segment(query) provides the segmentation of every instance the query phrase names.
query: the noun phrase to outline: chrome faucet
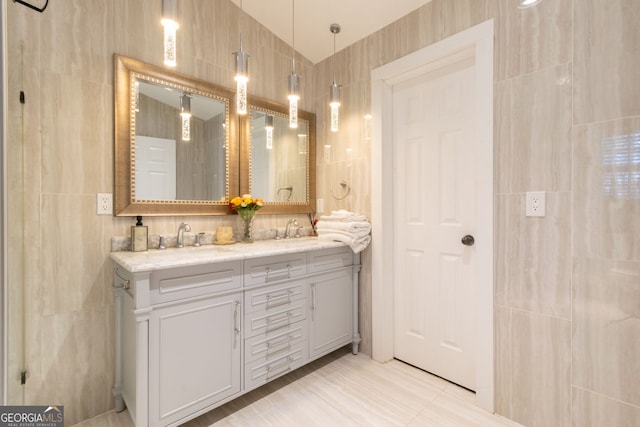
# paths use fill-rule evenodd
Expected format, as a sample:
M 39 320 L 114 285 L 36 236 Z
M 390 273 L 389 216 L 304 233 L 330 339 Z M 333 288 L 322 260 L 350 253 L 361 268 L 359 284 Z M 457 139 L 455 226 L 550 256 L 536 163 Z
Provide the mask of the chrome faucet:
M 184 232 L 190 232 L 191 230 L 191 226 L 185 223 L 181 223 L 178 229 L 177 238 L 177 242 L 176 247 L 178 248 L 182 248 L 183 246 L 184 236 Z
M 298 224 L 297 219 L 293 219 L 293 218 L 289 220 L 286 227 L 284 237 L 285 239 L 289 239 L 290 237 L 290 227 L 293 223 L 294 226 L 298 226 Z

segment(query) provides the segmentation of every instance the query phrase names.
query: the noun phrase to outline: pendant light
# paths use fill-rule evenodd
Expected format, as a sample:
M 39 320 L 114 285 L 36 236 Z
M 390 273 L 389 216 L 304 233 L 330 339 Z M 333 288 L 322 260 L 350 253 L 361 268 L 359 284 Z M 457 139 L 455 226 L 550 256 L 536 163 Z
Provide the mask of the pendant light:
M 234 52 L 235 60 L 235 69 L 236 73 L 234 78 L 237 84 L 236 105 L 236 110 L 238 114 L 245 115 L 247 112 L 247 92 L 248 70 L 248 54 L 243 50 L 242 43 L 242 33 L 240 30 L 240 48 L 238 52 Z M 242 1 L 240 1 L 241 13 L 241 18 L 243 13 Z
M 177 0 L 162 0 L 162 18 L 161 22 L 164 28 L 164 64 L 172 67 L 176 66 L 176 31 L 179 27 L 177 20 Z
M 300 76 L 296 74 L 295 69 L 295 0 L 292 0 L 292 72 L 289 76 L 288 80 L 289 96 L 288 94 L 289 104 L 289 128 L 298 128 L 298 102 L 300 97 L 299 94 L 299 82 Z
M 333 81 L 330 87 L 330 107 L 331 111 L 330 122 L 331 126 L 330 128 L 332 132 L 337 132 L 339 127 L 339 108 L 341 104 L 340 97 L 340 85 L 336 84 L 335 71 L 335 64 L 336 42 L 336 36 L 341 30 L 340 24 L 332 24 L 330 27 L 330 31 L 333 35 L 334 41 L 334 46 L 332 59 L 333 77 Z
M 190 128 L 191 110 L 190 97 L 188 93 L 184 93 L 180 98 L 180 105 L 181 127 L 181 139 L 186 142 L 190 141 Z

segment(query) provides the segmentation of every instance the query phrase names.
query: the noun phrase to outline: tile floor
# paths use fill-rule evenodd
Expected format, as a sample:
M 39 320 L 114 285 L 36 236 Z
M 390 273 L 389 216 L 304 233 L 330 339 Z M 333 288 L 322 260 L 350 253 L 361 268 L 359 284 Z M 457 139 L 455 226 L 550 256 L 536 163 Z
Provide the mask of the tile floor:
M 474 393 L 411 366 L 395 360 L 385 364 L 375 362 L 365 355 L 352 356 L 346 348 L 337 351 L 184 424 L 185 427 L 237 426 L 366 426 L 493 427 L 516 427 L 520 425 L 508 419 L 491 414 L 473 405 Z M 76 427 L 134 427 L 126 411 L 119 414 L 111 412 L 76 425 Z

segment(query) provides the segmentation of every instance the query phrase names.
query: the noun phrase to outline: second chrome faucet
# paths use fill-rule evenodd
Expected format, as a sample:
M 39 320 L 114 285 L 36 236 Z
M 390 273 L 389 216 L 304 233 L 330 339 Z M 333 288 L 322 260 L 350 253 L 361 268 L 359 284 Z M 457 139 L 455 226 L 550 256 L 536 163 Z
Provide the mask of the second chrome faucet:
M 189 231 L 190 233 L 191 229 L 190 225 L 185 223 L 181 223 L 178 229 L 176 246 L 178 248 L 182 248 L 184 245 L 184 233 Z
M 298 226 L 298 224 L 297 220 L 292 218 L 292 219 L 289 220 L 286 227 L 284 237 L 285 239 L 289 239 L 291 237 L 290 234 L 291 231 L 290 230 L 291 225 Z

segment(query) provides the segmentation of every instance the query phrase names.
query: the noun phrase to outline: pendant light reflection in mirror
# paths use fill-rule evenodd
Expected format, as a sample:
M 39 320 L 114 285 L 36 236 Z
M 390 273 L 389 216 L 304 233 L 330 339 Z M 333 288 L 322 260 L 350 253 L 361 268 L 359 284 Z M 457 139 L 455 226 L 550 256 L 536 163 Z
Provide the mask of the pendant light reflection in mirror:
M 330 31 L 333 35 L 333 54 L 332 59 L 333 77 L 333 81 L 330 87 L 330 109 L 331 113 L 330 117 L 331 131 L 336 133 L 339 129 L 339 108 L 341 103 L 340 98 L 340 86 L 336 81 L 335 63 L 336 45 L 336 36 L 341 30 L 340 24 L 331 24 Z
M 180 99 L 180 105 L 181 127 L 181 137 L 182 141 L 187 142 L 191 140 L 190 135 L 191 137 L 191 99 L 188 93 L 184 92 Z

